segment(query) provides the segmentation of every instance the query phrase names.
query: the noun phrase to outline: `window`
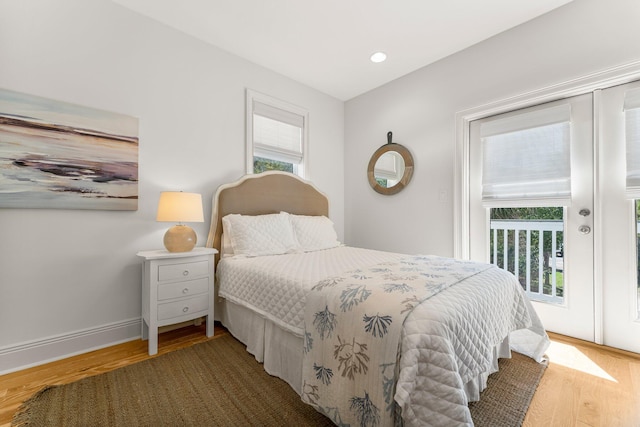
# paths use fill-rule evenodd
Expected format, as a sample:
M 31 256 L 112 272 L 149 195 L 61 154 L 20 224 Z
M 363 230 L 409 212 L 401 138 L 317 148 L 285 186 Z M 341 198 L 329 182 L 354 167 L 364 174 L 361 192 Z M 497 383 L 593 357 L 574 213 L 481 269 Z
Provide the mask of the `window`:
M 516 112 L 480 122 L 480 138 L 482 149 L 482 205 L 490 210 L 489 261 L 515 274 L 529 297 L 533 300 L 561 304 L 564 300 L 564 206 L 569 206 L 571 202 L 570 128 L 571 112 L 569 104 Z
M 308 114 L 304 109 L 251 90 L 247 90 L 247 173 L 258 173 L 270 170 L 277 170 L 290 172 L 304 178 L 308 174 L 307 159 L 307 132 Z
M 530 299 L 555 303 L 562 303 L 564 294 L 564 207 L 537 207 L 521 208 L 490 208 L 489 258 L 491 263 L 511 272 L 517 277 Z

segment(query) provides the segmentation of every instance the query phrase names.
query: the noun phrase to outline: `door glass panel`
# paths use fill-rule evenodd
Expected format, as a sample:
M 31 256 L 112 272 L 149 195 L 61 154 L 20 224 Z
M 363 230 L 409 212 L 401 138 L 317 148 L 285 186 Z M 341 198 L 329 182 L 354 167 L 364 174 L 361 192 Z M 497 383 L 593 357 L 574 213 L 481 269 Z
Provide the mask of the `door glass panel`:
M 562 304 L 564 300 L 564 207 L 537 207 L 535 208 L 491 208 L 490 213 L 490 227 L 489 246 L 490 262 L 514 274 L 531 300 Z

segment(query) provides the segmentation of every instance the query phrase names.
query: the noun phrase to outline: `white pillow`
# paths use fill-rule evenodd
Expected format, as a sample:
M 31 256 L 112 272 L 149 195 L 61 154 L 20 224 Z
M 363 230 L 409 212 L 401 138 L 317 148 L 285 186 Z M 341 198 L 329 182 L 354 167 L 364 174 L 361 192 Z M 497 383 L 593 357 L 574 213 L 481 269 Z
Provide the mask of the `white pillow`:
M 307 252 L 314 251 L 336 247 L 342 244 L 338 241 L 336 231 L 335 231 L 333 222 L 325 216 L 307 216 L 290 214 L 290 217 L 296 239 L 302 251 Z
M 287 213 L 273 214 L 253 216 L 234 214 L 227 215 L 222 219 L 224 236 L 228 236 L 234 255 L 257 256 L 282 254 L 298 251 L 298 245 L 294 236 L 292 226 Z

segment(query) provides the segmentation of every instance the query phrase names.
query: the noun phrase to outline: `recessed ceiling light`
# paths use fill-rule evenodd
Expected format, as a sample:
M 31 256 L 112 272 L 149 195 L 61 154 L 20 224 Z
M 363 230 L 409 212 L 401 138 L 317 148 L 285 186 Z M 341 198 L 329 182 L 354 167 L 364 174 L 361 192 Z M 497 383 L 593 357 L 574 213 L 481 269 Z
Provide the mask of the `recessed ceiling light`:
M 371 61 L 375 63 L 379 63 L 385 61 L 387 57 L 387 55 L 383 52 L 377 52 L 373 54 L 372 54 L 370 58 Z

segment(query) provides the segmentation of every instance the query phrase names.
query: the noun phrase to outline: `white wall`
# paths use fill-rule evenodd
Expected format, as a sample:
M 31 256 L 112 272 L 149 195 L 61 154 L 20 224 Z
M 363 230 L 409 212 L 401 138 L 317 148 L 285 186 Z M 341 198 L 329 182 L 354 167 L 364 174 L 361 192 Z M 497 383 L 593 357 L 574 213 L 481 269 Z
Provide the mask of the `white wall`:
M 569 4 L 518 27 L 503 33 L 347 102 L 345 108 L 345 157 L 346 241 L 351 245 L 409 253 L 426 253 L 453 256 L 453 176 L 456 112 L 549 86 L 622 64 L 640 60 L 640 2 L 636 0 L 575 0 Z M 366 168 L 371 154 L 386 141 L 386 131 L 394 131 L 394 141 L 404 144 L 413 154 L 415 161 L 414 179 L 405 190 L 395 196 L 381 196 L 369 188 L 366 175 Z M 463 27 L 451 31 L 464 31 Z
M 67 102 L 127 114 L 139 118 L 139 210 L 134 212 L 0 209 L 0 372 L 7 368 L 1 361 L 18 344 L 61 339 L 75 331 L 91 330 L 140 318 L 140 264 L 135 254 L 140 250 L 162 248 L 162 235 L 171 224 L 155 223 L 155 211 L 160 190 L 182 190 L 202 193 L 206 202 L 205 219 L 211 215 L 210 200 L 217 186 L 242 176 L 245 165 L 244 117 L 245 111 L 245 88 L 250 88 L 308 109 L 310 118 L 310 179 L 331 198 L 331 215 L 342 239 L 344 227 L 343 102 L 152 21 L 107 0 L 0 0 L 0 87 Z M 209 224 L 194 224 L 200 246 L 205 244 Z

